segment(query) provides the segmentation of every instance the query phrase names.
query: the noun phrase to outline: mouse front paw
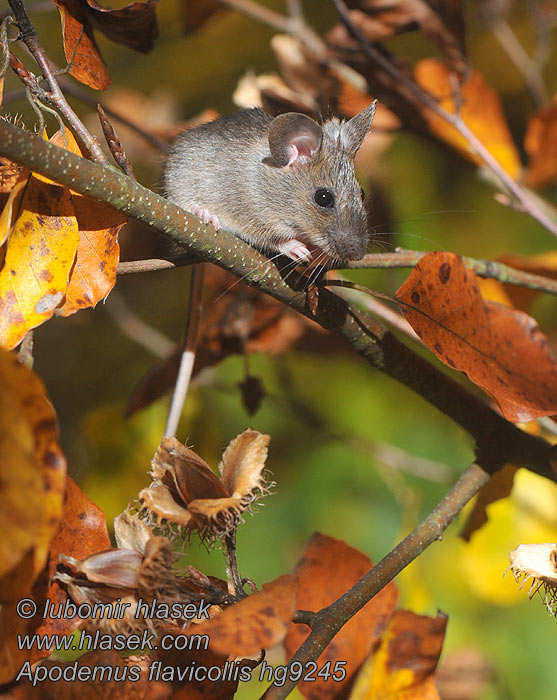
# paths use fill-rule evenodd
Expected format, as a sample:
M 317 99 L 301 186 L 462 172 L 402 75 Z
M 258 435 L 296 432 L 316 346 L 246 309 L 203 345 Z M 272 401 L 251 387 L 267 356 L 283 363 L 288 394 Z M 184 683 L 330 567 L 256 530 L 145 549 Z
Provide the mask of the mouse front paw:
M 218 217 L 215 215 L 211 215 L 207 209 L 202 209 L 196 205 L 191 208 L 191 213 L 192 213 L 202 219 L 205 224 L 210 224 L 218 231 L 220 227 L 220 223 Z
M 279 252 L 298 262 L 310 262 L 312 259 L 312 255 L 306 246 L 295 238 L 276 245 Z

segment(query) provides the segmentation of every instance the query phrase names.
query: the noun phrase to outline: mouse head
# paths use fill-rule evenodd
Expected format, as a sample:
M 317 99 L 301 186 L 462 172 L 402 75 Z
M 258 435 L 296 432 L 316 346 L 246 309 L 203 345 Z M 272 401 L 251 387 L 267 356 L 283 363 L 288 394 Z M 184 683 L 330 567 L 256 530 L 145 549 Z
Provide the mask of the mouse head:
M 277 197 L 282 199 L 283 224 L 292 230 L 292 236 L 320 249 L 327 257 L 343 261 L 360 259 L 365 255 L 367 239 L 367 220 L 363 201 L 363 192 L 355 176 L 353 159 L 371 126 L 377 102 L 375 102 L 347 122 L 332 119 L 320 125 L 308 116 L 297 113 L 286 113 L 275 118 L 269 128 L 270 164 L 277 174 Z

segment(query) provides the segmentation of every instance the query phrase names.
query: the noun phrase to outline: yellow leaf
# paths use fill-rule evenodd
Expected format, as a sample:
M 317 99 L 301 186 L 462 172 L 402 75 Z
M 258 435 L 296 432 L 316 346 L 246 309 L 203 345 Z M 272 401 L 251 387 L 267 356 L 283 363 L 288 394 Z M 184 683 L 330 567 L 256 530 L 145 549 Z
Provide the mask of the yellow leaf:
M 442 62 L 436 59 L 424 59 L 415 66 L 415 76 L 416 82 L 438 100 L 439 105 L 452 114 L 456 113 L 454 95 L 455 91 L 461 101 L 459 113 L 463 121 L 510 175 L 515 178 L 521 173 L 521 166 L 519 156 L 510 134 L 498 95 L 484 80 L 479 72 L 473 72 L 462 86 L 455 85 L 451 79 L 452 73 Z M 471 151 L 465 138 L 449 123 L 428 109 L 424 109 L 423 115 L 433 134 L 460 152 L 466 157 L 477 164 L 481 164 L 482 160 Z
M 434 673 L 442 649 L 447 619 L 442 613 L 435 618 L 418 615 L 408 610 L 397 610 L 393 615 L 377 649 L 367 658 L 361 668 L 350 696 L 350 700 L 440 700 L 434 681 Z
M 22 197 L 17 217 L 11 228 L 8 238 L 4 266 L 0 273 L 0 343 L 9 350 L 20 342 L 29 329 L 36 327 L 52 316 L 55 309 L 64 299 L 70 273 L 79 240 L 79 233 L 69 191 L 61 186 L 46 183 L 42 178 L 32 175 Z
M 65 460 L 56 441 L 57 431 L 56 415 L 46 396 L 44 385 L 35 373 L 20 363 L 16 355 L 0 349 L 0 416 L 4 429 L 0 433 L 0 527 L 3 534 L 0 540 L 0 594 L 3 601 L 21 597 L 32 584 L 45 565 L 51 541 L 55 534 L 61 517 L 65 482 Z

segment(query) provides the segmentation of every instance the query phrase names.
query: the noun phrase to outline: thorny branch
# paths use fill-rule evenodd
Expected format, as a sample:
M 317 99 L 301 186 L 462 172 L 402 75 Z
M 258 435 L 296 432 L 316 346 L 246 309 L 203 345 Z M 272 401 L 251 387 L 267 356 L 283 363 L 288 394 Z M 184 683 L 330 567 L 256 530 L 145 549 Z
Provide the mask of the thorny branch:
M 305 611 L 294 621 L 307 623 L 311 628 L 311 633 L 290 660 L 289 665 L 298 661 L 303 665 L 312 660 L 316 660 L 340 629 L 367 603 L 433 542 L 440 539 L 444 531 L 463 508 L 489 480 L 490 474 L 476 464 L 472 464 L 462 475 L 437 506 L 415 529 L 341 597 L 330 605 L 308 617 Z M 266 700 L 282 700 L 292 691 L 296 684 L 287 674 L 287 679 L 282 687 L 271 685 L 262 697 Z
M 300 287 L 286 284 L 281 269 L 240 239 L 225 232 L 215 230 L 117 171 L 86 160 L 5 122 L 0 121 L 0 154 L 83 194 L 88 195 L 146 223 L 162 234 L 186 247 L 200 259 L 211 262 L 244 279 L 246 283 L 268 294 L 342 337 L 369 363 L 412 389 L 458 423 L 475 438 L 479 462 L 483 466 L 486 455 L 503 463 L 512 462 L 554 479 L 549 462 L 550 446 L 542 439 L 525 433 L 494 411 L 450 377 L 413 352 L 366 313 L 354 308 L 329 290 L 320 289 L 317 307 L 312 313 L 305 294 L 305 283 Z

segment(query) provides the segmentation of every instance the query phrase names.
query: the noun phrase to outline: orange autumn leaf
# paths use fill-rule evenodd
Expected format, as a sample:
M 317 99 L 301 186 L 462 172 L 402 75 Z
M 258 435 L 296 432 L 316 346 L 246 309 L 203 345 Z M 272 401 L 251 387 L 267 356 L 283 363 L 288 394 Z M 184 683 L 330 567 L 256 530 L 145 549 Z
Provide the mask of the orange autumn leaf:
M 258 654 L 263 649 L 269 649 L 284 639 L 296 607 L 297 580 L 293 575 L 284 575 L 269 583 L 264 585 L 263 589 L 226 608 L 222 613 L 211 619 L 195 626 L 195 634 L 209 635 L 209 647 L 212 652 L 226 656 L 250 656 Z
M 521 166 L 518 152 L 513 142 L 502 108 L 498 94 L 485 81 L 481 74 L 474 71 L 461 86 L 451 79 L 452 73 L 442 62 L 436 59 L 423 59 L 415 67 L 415 79 L 418 84 L 436 98 L 440 107 L 453 114 L 456 112 L 454 93 L 458 95 L 460 102 L 459 114 L 463 121 L 510 175 L 515 178 L 520 174 Z M 482 160 L 471 151 L 465 138 L 449 123 L 428 109 L 424 109 L 422 115 L 434 135 L 457 150 L 474 163 L 481 164 Z
M 109 86 L 111 81 L 106 65 L 100 53 L 92 29 L 98 29 L 113 41 L 123 44 L 137 51 L 146 52 L 150 51 L 158 32 L 155 8 L 156 0 L 147 0 L 147 2 L 135 2 L 118 9 L 106 9 L 93 0 L 54 0 L 60 12 L 63 29 L 64 50 L 66 59 L 70 65 L 70 72 L 76 79 L 94 89 L 103 90 Z
M 71 191 L 71 199 L 77 221 L 79 232 L 79 241 L 75 263 L 72 268 L 65 298 L 64 304 L 56 310 L 56 315 L 67 316 L 84 308 L 93 307 L 111 291 L 116 281 L 116 270 L 119 260 L 119 245 L 117 239 L 118 231 L 126 221 L 126 216 L 97 201 Z M 83 155 L 71 132 L 66 129 L 64 135 L 59 130 L 50 141 L 80 156 Z
M 557 178 L 557 97 L 552 102 L 534 114 L 529 121 L 525 137 L 525 148 L 530 158 L 525 174 L 525 183 L 531 187 L 542 187 L 553 183 Z
M 407 610 L 397 610 L 393 615 L 378 647 L 365 662 L 360 671 L 349 700 L 441 700 L 435 685 L 434 673 L 442 650 L 447 618 L 444 614 L 438 614 L 436 618 L 421 616 Z
M 340 681 L 326 680 L 318 676 L 311 682 L 301 682 L 297 687 L 305 697 L 325 700 L 339 696 L 350 681 L 372 648 L 377 644 L 394 610 L 398 594 L 394 583 L 390 583 L 349 620 L 316 661 L 320 669 L 328 662 L 332 671 L 337 661 L 345 662 L 346 678 Z M 372 567 L 372 563 L 367 556 L 339 540 L 316 533 L 310 540 L 296 569 L 299 582 L 299 591 L 296 605 L 297 609 L 318 611 L 327 606 L 346 592 Z M 292 656 L 309 634 L 308 626 L 301 624 L 292 624 L 285 640 L 285 646 L 288 656 Z
M 105 90 L 111 82 L 107 67 L 100 53 L 94 37 L 90 19 L 87 14 L 86 5 L 80 0 L 53 0 L 59 9 L 63 32 L 63 39 L 64 51 L 66 59 L 71 65 L 69 72 L 75 78 L 82 83 L 98 90 Z
M 430 253 L 422 258 L 409 277 L 397 292 L 403 314 L 424 343 L 445 364 L 464 373 L 495 399 L 508 420 L 525 422 L 534 418 L 557 413 L 557 362 L 534 319 L 526 314 L 483 299 L 480 293 L 475 274 L 464 267 L 461 257 L 451 253 Z

